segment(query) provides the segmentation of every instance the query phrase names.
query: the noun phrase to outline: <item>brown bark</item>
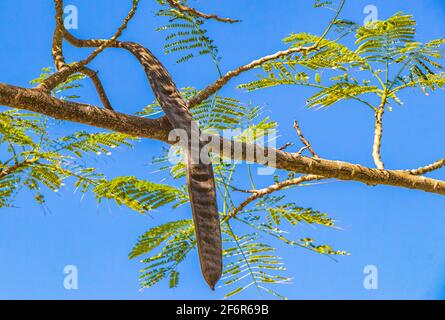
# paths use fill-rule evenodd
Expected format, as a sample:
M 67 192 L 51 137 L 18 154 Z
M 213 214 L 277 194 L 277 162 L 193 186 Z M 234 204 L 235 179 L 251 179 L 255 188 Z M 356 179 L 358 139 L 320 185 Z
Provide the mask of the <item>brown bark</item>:
M 445 158 L 438 160 L 435 162 L 431 164 L 417 169 L 411 170 L 409 172 L 414 175 L 423 175 L 430 172 L 440 169 L 443 167 L 445 167 Z
M 199 11 L 193 8 L 187 6 L 181 3 L 177 0 L 167 0 L 167 1 L 171 7 L 175 8 L 182 12 L 186 12 L 198 17 L 205 19 L 213 19 L 220 22 L 233 23 L 239 22 L 239 20 L 236 20 L 228 18 L 222 18 L 215 14 L 206 14 Z
M 86 124 L 139 137 L 168 142 L 168 134 L 173 129 L 169 122 L 166 118 L 150 119 L 134 116 L 99 108 L 95 106 L 59 100 L 43 92 L 31 89 L 27 89 L 0 83 L 0 105 L 37 112 L 58 119 Z M 414 175 L 405 170 L 388 170 L 374 169 L 351 163 L 332 160 L 314 159 L 300 156 L 271 148 L 264 148 L 260 146 L 255 147 L 263 151 L 265 155 L 274 153 L 276 157 L 276 162 L 273 166 L 280 169 L 301 173 L 319 175 L 329 178 L 360 182 L 370 185 L 387 185 L 420 190 L 445 196 L 445 181 L 438 180 Z M 221 145 L 221 152 L 235 160 L 245 160 L 258 162 L 255 156 L 248 156 L 245 143 L 235 142 L 228 147 L 222 138 L 217 137 L 215 144 Z M 235 148 L 242 148 L 242 153 L 236 157 Z
M 0 179 L 11 174 L 28 167 L 33 164 L 38 160 L 36 159 L 32 160 L 26 160 L 22 162 L 17 163 L 14 165 L 0 169 Z
M 314 181 L 319 180 L 323 180 L 324 176 L 308 175 L 297 178 L 292 179 L 277 183 L 269 187 L 258 190 L 251 190 L 252 195 L 245 200 L 237 207 L 229 213 L 225 219 L 227 222 L 231 218 L 235 217 L 240 212 L 252 202 L 272 193 L 282 190 L 291 186 L 295 186 L 300 185 L 306 182 Z

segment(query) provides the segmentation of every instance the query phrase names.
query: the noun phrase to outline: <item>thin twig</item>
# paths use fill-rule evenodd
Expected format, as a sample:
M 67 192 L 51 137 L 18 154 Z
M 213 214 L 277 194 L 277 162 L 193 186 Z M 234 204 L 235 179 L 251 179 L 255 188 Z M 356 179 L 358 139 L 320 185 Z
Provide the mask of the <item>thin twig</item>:
M 306 55 L 311 52 L 321 50 L 320 45 L 323 39 L 327 36 L 341 12 L 345 4 L 346 0 L 343 0 L 334 18 L 317 42 L 310 46 L 304 47 L 300 46 L 277 52 L 271 55 L 265 56 L 250 63 L 228 72 L 222 77 L 201 91 L 194 97 L 189 100 L 188 104 L 190 108 L 194 107 L 218 91 L 233 78 L 236 77 L 242 73 L 260 66 L 266 62 L 288 56 L 295 53 L 302 53 Z
M 317 42 L 315 46 L 319 46 L 323 39 L 327 36 L 337 20 L 346 2 L 346 0 L 342 0 L 342 2 L 337 10 L 335 15 L 333 19 L 326 30 L 324 32 Z
M 409 170 L 408 172 L 413 175 L 423 175 L 430 172 L 440 169 L 443 167 L 445 167 L 445 158 L 443 158 L 431 164 L 417 169 Z
M 317 49 L 318 48 L 314 45 L 306 47 L 301 47 L 301 46 L 282 51 L 279 51 L 271 55 L 265 56 L 240 67 L 234 70 L 228 72 L 222 77 L 201 91 L 196 95 L 188 101 L 189 109 L 199 104 L 203 101 L 211 96 L 218 91 L 225 85 L 233 78 L 236 77 L 245 72 L 260 66 L 266 62 L 284 57 L 296 53 L 304 53 L 306 54 Z
M 50 92 L 59 84 L 67 80 L 69 76 L 78 72 L 79 72 L 102 52 L 107 48 L 113 45 L 127 27 L 129 22 L 134 16 L 136 12 L 139 0 L 133 0 L 132 8 L 123 22 L 116 32 L 110 39 L 105 41 L 98 47 L 86 58 L 80 61 L 67 65 L 60 70 L 49 77 L 35 89 Z M 63 0 L 55 0 L 56 10 L 61 6 L 63 7 Z M 61 45 L 59 49 L 56 43 L 56 52 L 52 52 L 56 55 L 61 55 Z M 63 23 L 61 26 L 59 20 L 57 29 L 64 31 Z M 59 42 L 59 35 L 58 34 L 55 42 Z M 56 14 L 56 19 L 60 19 L 59 14 Z M 57 34 L 59 33 L 56 29 Z
M 301 148 L 300 149 L 296 154 L 297 156 L 301 156 L 302 155 L 304 151 L 308 149 L 308 146 L 304 146 Z
M 382 101 L 375 114 L 374 140 L 373 146 L 373 150 L 372 155 L 377 168 L 380 169 L 384 169 L 385 167 L 383 162 L 381 158 L 381 143 L 383 135 L 383 117 L 385 110 L 385 106 L 387 98 L 386 92 L 383 96 Z
M 287 142 L 287 143 L 282 146 L 283 147 L 278 148 L 278 150 L 282 151 L 288 148 L 289 147 L 294 145 L 293 143 L 289 142 Z
M 56 67 L 57 71 L 61 71 L 62 69 L 67 67 L 63 53 L 63 34 L 64 30 L 63 19 L 63 0 L 54 0 L 55 6 L 56 15 L 55 19 L 56 21 L 56 25 L 53 38 L 52 48 L 52 52 L 54 63 Z M 87 67 L 83 67 L 79 72 L 89 77 L 92 81 L 97 91 L 104 108 L 111 110 L 113 109 L 104 89 L 102 84 L 96 72 L 91 69 Z
M 304 144 L 304 147 L 300 150 L 298 154 L 301 155 L 302 152 L 307 149 L 308 150 L 309 150 L 312 155 L 315 159 L 319 159 L 319 157 L 315 152 L 311 146 L 311 145 L 307 139 L 304 136 L 299 126 L 297 121 L 295 119 L 294 124 L 294 126 L 295 130 L 296 130 L 301 142 Z
M 6 176 L 18 171 L 31 165 L 35 163 L 39 159 L 35 158 L 30 160 L 25 160 L 22 162 L 16 163 L 15 165 L 3 168 L 0 171 L 0 178 L 4 178 Z
M 104 108 L 110 110 L 114 110 L 110 102 L 100 79 L 97 72 L 87 67 L 84 67 L 80 72 L 90 78 L 94 85 Z
M 240 212 L 248 205 L 254 201 L 263 197 L 267 195 L 286 188 L 292 186 L 300 185 L 305 182 L 325 179 L 325 177 L 316 175 L 307 175 L 301 177 L 280 182 L 266 188 L 258 190 L 252 190 L 253 195 L 248 198 L 244 201 L 237 207 L 230 212 L 224 219 L 225 222 L 236 216 Z
M 181 3 L 176 0 L 167 0 L 171 7 L 173 7 L 182 12 L 186 12 L 198 17 L 205 19 L 211 19 L 227 23 L 233 23 L 240 22 L 240 20 L 238 20 L 227 18 L 222 18 L 215 14 L 206 14 L 199 11 L 193 8 L 187 6 Z

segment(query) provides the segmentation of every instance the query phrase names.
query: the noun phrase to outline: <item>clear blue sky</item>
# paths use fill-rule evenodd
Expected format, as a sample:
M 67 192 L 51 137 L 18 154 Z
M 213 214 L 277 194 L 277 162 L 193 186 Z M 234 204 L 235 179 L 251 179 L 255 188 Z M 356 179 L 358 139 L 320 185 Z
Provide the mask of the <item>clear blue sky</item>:
M 292 299 L 321 298 L 385 299 L 389 298 L 432 299 L 445 298 L 445 200 L 437 195 L 383 186 L 369 187 L 354 182 L 337 182 L 299 190 L 294 193 L 295 200 L 303 206 L 314 207 L 333 216 L 342 231 L 307 228 L 298 229 L 302 236 L 314 236 L 319 242 L 327 242 L 352 254 L 336 262 L 302 250 L 280 249 L 294 284 L 276 289 Z M 187 206 L 172 214 L 167 208 L 146 217 L 112 205 L 97 205 L 91 195 L 82 200 L 68 188 L 57 195 L 49 195 L 48 203 L 51 213 L 45 215 L 26 193 L 18 197 L 15 209 L 0 210 L 0 298 L 76 299 L 80 298 L 145 299 L 222 298 L 222 291 L 210 292 L 200 276 L 196 253 L 192 253 L 181 268 L 183 275 L 179 288 L 172 290 L 164 283 L 140 293 L 137 279 L 141 265 L 136 261 L 128 261 L 127 255 L 138 236 L 151 227 L 176 216 L 189 217 Z M 190 2 L 208 12 L 216 12 L 243 20 L 241 24 L 227 26 L 210 23 L 208 27 L 221 52 L 223 70 L 228 70 L 258 57 L 284 48 L 280 40 L 292 32 L 306 32 L 321 33 L 329 16 L 329 11 L 311 9 L 311 1 L 277 0 L 244 0 L 206 1 Z M 368 110 L 351 102 L 344 103 L 323 111 L 309 111 L 304 108 L 304 102 L 310 91 L 295 87 L 277 88 L 250 94 L 237 91 L 233 82 L 223 93 L 265 106 L 268 113 L 279 122 L 283 144 L 295 136 L 291 124 L 296 116 L 321 156 L 372 166 L 370 154 L 373 120 Z M 0 82 L 25 86 L 40 73 L 40 68 L 51 65 L 51 43 L 54 11 L 52 1 L 1 0 L 0 5 L 0 27 L 2 38 L 0 45 Z M 444 156 L 445 119 L 444 94 L 440 92 L 429 97 L 416 93 L 404 94 L 405 106 L 397 108 L 386 117 L 383 156 L 389 168 L 411 168 L 421 166 Z M 137 62 L 128 53 L 110 50 L 92 64 L 99 69 L 113 105 L 123 112 L 134 113 L 153 100 L 153 95 Z M 122 38 L 143 43 L 157 54 L 170 70 L 179 86 L 193 85 L 199 88 L 213 81 L 217 75 L 207 58 L 187 64 L 175 65 L 175 57 L 163 55 L 162 36 L 153 31 L 162 22 L 154 18 L 155 0 L 142 0 L 139 11 Z M 382 20 L 399 11 L 414 14 L 418 22 L 418 35 L 421 40 L 443 37 L 445 28 L 445 3 L 440 0 L 422 0 L 415 1 L 349 0 L 344 16 L 360 23 L 364 19 L 363 8 L 368 4 L 377 5 Z M 79 29 L 74 32 L 82 38 L 110 36 L 128 11 L 130 1 L 114 0 L 101 1 L 72 0 L 65 3 L 77 5 L 79 12 Z M 138 144 L 134 152 L 118 151 L 109 159 L 90 160 L 109 176 L 128 175 L 159 181 L 161 176 L 150 173 L 155 169 L 148 163 L 162 145 L 156 142 L 146 141 Z M 379 270 L 379 290 L 368 291 L 363 288 L 363 267 L 374 264 Z M 79 272 L 79 290 L 68 291 L 63 288 L 64 265 L 77 265 Z M 88 84 L 82 92 L 82 100 L 98 104 L 94 90 Z M 75 123 L 53 128 L 59 134 L 85 128 Z M 84 57 L 87 51 L 74 50 L 67 44 L 66 55 L 71 59 Z M 238 298 L 262 298 L 252 289 Z M 251 73 L 241 77 L 239 81 L 253 79 Z M 443 172 L 436 177 L 445 178 Z

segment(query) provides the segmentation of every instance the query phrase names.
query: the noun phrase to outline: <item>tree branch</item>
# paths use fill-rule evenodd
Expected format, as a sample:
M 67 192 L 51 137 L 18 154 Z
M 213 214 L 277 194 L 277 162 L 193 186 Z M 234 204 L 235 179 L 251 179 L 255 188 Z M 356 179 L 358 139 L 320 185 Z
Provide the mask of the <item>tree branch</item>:
M 38 113 L 57 119 L 75 122 L 93 126 L 134 136 L 144 137 L 161 141 L 168 142 L 168 134 L 173 128 L 165 117 L 157 119 L 151 119 L 124 114 L 101 108 L 96 106 L 57 99 L 50 94 L 36 89 L 27 89 L 0 83 L 0 104 L 14 108 L 32 111 Z
M 63 21 L 63 0 L 54 0 L 56 14 L 55 18 L 56 22 L 52 45 L 52 54 L 53 58 L 57 71 L 61 71 L 62 69 L 67 67 L 63 53 L 63 32 L 64 28 Z M 89 77 L 92 81 L 95 87 L 103 106 L 107 109 L 113 110 L 113 109 L 104 89 L 102 84 L 96 72 L 91 69 L 87 67 L 84 67 L 79 71 L 83 74 Z
M 215 14 L 206 14 L 199 11 L 193 8 L 187 6 L 183 4 L 176 0 L 167 0 L 167 1 L 171 7 L 173 7 L 182 12 L 186 12 L 198 17 L 205 19 L 213 19 L 217 21 L 228 23 L 233 23 L 240 22 L 240 20 L 236 20 L 228 18 L 222 18 L 218 16 Z
M 245 72 L 260 66 L 266 62 L 278 59 L 282 57 L 288 56 L 294 53 L 300 53 L 304 52 L 306 54 L 317 49 L 316 45 L 305 47 L 299 47 L 291 48 L 287 50 L 277 52 L 271 55 L 265 56 L 240 67 L 234 70 L 227 72 L 224 76 L 220 78 L 212 84 L 208 86 L 188 101 L 189 109 L 199 104 L 203 101 L 211 96 L 218 91 L 232 79 L 232 78 L 236 77 Z
M 294 127 L 297 132 L 302 143 L 304 144 L 306 150 L 307 148 L 315 159 L 319 159 L 319 157 L 315 152 L 311 146 L 311 145 L 308 140 L 304 137 L 300 128 L 297 121 L 296 119 L 294 122 Z
M 102 52 L 108 47 L 113 45 L 127 27 L 129 22 L 134 16 L 136 12 L 139 0 L 132 0 L 132 7 L 122 24 L 111 38 L 102 42 L 87 58 L 61 68 L 62 69 L 49 77 L 36 88 L 36 89 L 48 92 L 52 91 L 56 86 L 67 80 L 70 75 L 79 72 Z M 55 0 L 56 8 L 56 28 L 55 35 L 53 39 L 53 56 L 58 62 L 56 66 L 63 62 L 62 47 L 60 35 L 65 29 L 62 22 L 61 23 L 60 11 L 63 6 L 63 0 Z
M 67 65 L 66 64 L 65 59 L 63 53 L 63 1 L 59 0 L 54 0 L 56 14 L 55 18 L 56 24 L 54 32 L 53 40 L 52 45 L 52 54 L 55 66 L 58 71 Z
M 242 142 L 229 141 L 218 136 L 211 136 L 211 150 L 218 150 L 222 156 L 236 160 L 260 163 L 264 161 L 260 157 L 275 156 L 275 162 L 266 164 L 279 169 L 304 174 L 320 175 L 326 178 L 332 178 L 341 180 L 361 182 L 368 185 L 387 185 L 420 190 L 445 196 L 445 181 L 415 175 L 403 170 L 382 170 L 374 169 L 355 164 L 345 162 L 304 157 L 271 148 L 263 147 L 259 145 L 252 145 Z M 41 113 L 57 119 L 81 123 L 122 133 L 137 137 L 153 139 L 169 143 L 174 143 L 168 140 L 168 135 L 173 128 L 166 118 L 150 119 L 116 112 L 89 105 L 60 100 L 44 92 L 33 89 L 27 89 L 0 83 L 0 105 Z M 254 148 L 255 152 L 246 152 Z
M 408 172 L 413 175 L 423 175 L 430 172 L 440 169 L 443 167 L 445 167 L 445 158 L 443 158 L 431 164 L 417 169 L 409 170 Z
M 3 168 L 0 171 L 0 179 L 17 171 L 27 167 L 33 164 L 38 160 L 36 159 L 32 159 L 34 160 L 25 160 L 22 162 L 16 163 L 15 165 Z
M 317 42 L 310 46 L 304 47 L 297 47 L 282 51 L 277 52 L 271 55 L 262 57 L 236 69 L 228 72 L 222 77 L 201 91 L 194 97 L 189 100 L 188 104 L 190 108 L 194 107 L 217 92 L 233 78 L 247 71 L 260 66 L 266 62 L 290 55 L 294 53 L 302 53 L 307 54 L 312 51 L 316 51 L 320 49 L 320 45 L 323 40 L 328 34 L 334 25 L 344 6 L 346 0 L 342 0 L 334 18 L 324 32 Z
M 280 169 L 303 174 L 322 176 L 327 179 L 332 178 L 360 182 L 370 185 L 388 185 L 412 189 L 416 189 L 438 194 L 445 195 L 445 181 L 437 180 L 415 175 L 403 170 L 395 170 L 373 169 L 351 163 L 321 159 L 310 158 L 276 149 L 253 145 L 242 142 L 228 141 L 218 136 L 209 136 L 211 149 L 227 158 L 263 164 L 264 157 L 273 157 L 274 161 L 265 165 Z M 151 119 L 120 113 L 90 105 L 60 100 L 53 97 L 47 92 L 34 89 L 27 89 L 0 83 L 0 105 L 37 112 L 58 119 L 86 124 L 134 136 L 159 140 L 169 143 L 168 136 L 173 128 L 167 118 Z M 231 79 L 246 71 L 261 65 L 265 62 L 296 53 L 306 53 L 318 49 L 316 44 L 308 47 L 299 47 L 277 52 L 272 55 L 263 57 L 228 73 L 188 102 L 191 107 L 199 103 L 210 96 L 221 88 Z M 127 48 L 125 44 L 116 40 L 136 10 L 137 1 L 133 1 L 133 8 L 123 25 L 111 40 L 80 40 L 74 37 L 62 27 L 63 36 L 74 45 L 80 47 L 96 47 L 95 53 L 100 52 L 109 46 Z M 83 69 L 85 61 L 91 61 L 90 57 L 55 74 L 54 78 L 62 78 L 67 76 L 75 69 L 78 73 Z M 376 140 L 381 141 L 381 129 L 377 128 Z M 379 144 L 376 148 L 379 154 L 380 148 Z M 384 109 L 385 97 L 382 104 Z
M 375 114 L 374 140 L 373 147 L 373 151 L 372 153 L 374 161 L 378 169 L 385 169 L 384 164 L 381 158 L 381 144 L 383 133 L 383 116 L 385 111 L 386 97 L 385 93 L 382 98 L 382 101 Z
M 323 176 L 310 175 L 306 175 L 308 176 L 303 176 L 298 178 L 287 180 L 273 185 L 263 189 L 257 190 L 252 190 L 253 195 L 248 198 L 244 201 L 237 207 L 230 212 L 224 219 L 224 223 L 225 222 L 234 217 L 240 212 L 248 205 L 254 201 L 259 199 L 265 196 L 281 190 L 286 188 L 290 186 L 294 186 L 299 185 L 305 182 L 325 179 Z
M 268 61 L 277 59 L 295 53 L 303 52 L 308 53 L 318 49 L 314 46 L 310 46 L 308 47 L 302 47 L 292 48 L 284 51 L 280 51 L 272 55 L 266 56 L 254 61 L 235 70 L 229 72 L 214 83 L 210 85 L 188 101 L 188 107 L 192 108 L 211 96 L 219 90 L 233 78 L 245 72 L 261 65 Z M 77 47 L 97 47 L 102 45 L 107 40 L 101 39 L 83 40 L 77 38 L 65 29 L 63 29 L 64 37 L 68 42 Z M 125 43 L 117 41 L 115 41 L 112 47 L 117 48 L 125 48 Z
M 80 72 L 90 78 L 94 85 L 104 108 L 111 110 L 113 110 L 113 108 L 110 102 L 103 86 L 101 82 L 97 72 L 87 67 L 84 67 Z

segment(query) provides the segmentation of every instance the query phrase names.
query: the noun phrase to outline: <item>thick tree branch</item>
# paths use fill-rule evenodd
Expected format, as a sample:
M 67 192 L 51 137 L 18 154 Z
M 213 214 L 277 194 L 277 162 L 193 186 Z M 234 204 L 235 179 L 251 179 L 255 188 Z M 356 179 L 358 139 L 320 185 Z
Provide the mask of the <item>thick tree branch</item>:
M 170 6 L 182 12 L 186 12 L 198 17 L 205 19 L 211 19 L 216 20 L 221 22 L 232 23 L 240 22 L 240 20 L 236 20 L 228 18 L 222 18 L 215 14 L 206 14 L 199 11 L 193 8 L 187 6 L 181 3 L 177 0 L 167 0 Z
M 368 185 L 387 185 L 420 190 L 445 196 L 445 181 L 437 180 L 411 174 L 403 170 L 386 170 L 374 169 L 350 163 L 330 160 L 309 158 L 278 150 L 255 145 L 256 152 L 246 152 L 251 145 L 241 142 L 231 142 L 216 136 L 212 136 L 212 150 L 219 150 L 223 156 L 236 160 L 245 160 L 251 162 L 261 163 L 262 159 L 257 158 L 257 155 L 274 156 L 276 161 L 267 165 L 275 168 L 303 174 L 321 175 L 326 178 L 333 178 L 342 180 L 362 182 Z M 33 89 L 27 89 L 0 83 L 0 105 L 37 112 L 58 119 L 85 124 L 143 138 L 155 139 L 169 143 L 168 136 L 172 127 L 166 118 L 150 119 L 120 113 L 85 104 L 81 104 L 57 99 L 46 93 Z
M 406 188 L 422 190 L 428 192 L 445 195 L 445 181 L 437 180 L 419 176 L 403 170 L 395 170 L 373 169 L 351 163 L 321 159 L 309 158 L 275 149 L 239 142 L 228 141 L 218 136 L 211 136 L 211 149 L 225 157 L 237 160 L 244 160 L 263 164 L 264 157 L 273 157 L 276 161 L 266 164 L 276 168 L 303 174 L 322 176 L 328 178 L 361 182 L 370 185 L 388 185 Z M 149 119 L 116 112 L 89 105 L 60 100 L 53 97 L 47 92 L 41 90 L 27 89 L 0 83 L 0 105 L 37 112 L 54 118 L 81 123 L 131 135 L 168 142 L 168 136 L 173 128 L 168 120 L 164 117 L 157 119 Z M 300 47 L 278 52 L 272 55 L 261 58 L 228 73 L 220 79 L 202 91 L 189 102 L 191 108 L 210 96 L 224 86 L 228 81 L 242 73 L 259 66 L 268 61 L 277 59 L 295 53 L 307 53 L 318 49 L 316 44 L 308 47 Z M 99 53 L 109 46 L 126 48 L 125 44 L 116 40 L 134 13 L 138 1 L 134 1 L 132 10 L 124 23 L 113 38 L 109 40 L 80 40 L 74 37 L 62 27 L 63 36 L 74 45 L 80 47 L 96 47 L 95 53 Z M 55 74 L 56 84 L 62 78 L 66 77 L 75 70 L 79 72 L 83 70 L 84 66 L 81 61 Z M 60 52 L 56 47 L 55 56 L 58 57 Z M 57 44 L 60 40 L 59 35 L 55 35 Z M 377 128 L 380 136 L 377 140 L 381 140 L 381 130 Z M 89 57 L 84 61 L 92 61 Z M 253 149 L 257 152 L 247 152 Z M 379 145 L 376 150 L 381 151 Z
M 168 135 L 172 128 L 170 124 L 166 118 L 155 119 L 151 119 L 124 114 L 86 104 L 72 102 L 58 99 L 53 97 L 49 94 L 35 89 L 27 89 L 0 83 L 0 105 L 31 111 L 49 116 L 56 119 L 71 121 L 89 125 L 135 136 L 143 137 L 163 141 L 168 141 Z
M 59 71 L 66 66 L 65 59 L 63 53 L 63 1 L 59 0 L 54 0 L 56 14 L 55 18 L 56 24 L 54 32 L 53 40 L 52 45 L 52 54 L 55 65 L 57 70 Z

